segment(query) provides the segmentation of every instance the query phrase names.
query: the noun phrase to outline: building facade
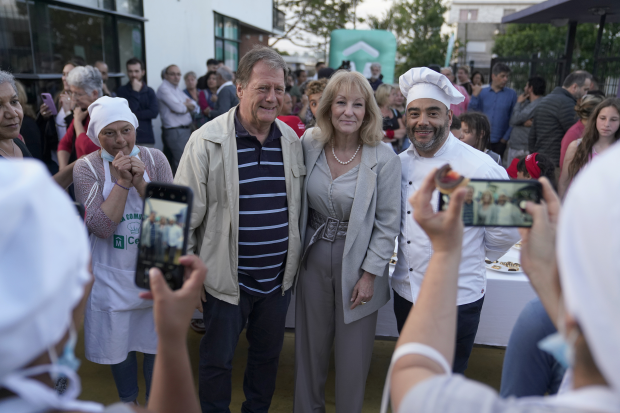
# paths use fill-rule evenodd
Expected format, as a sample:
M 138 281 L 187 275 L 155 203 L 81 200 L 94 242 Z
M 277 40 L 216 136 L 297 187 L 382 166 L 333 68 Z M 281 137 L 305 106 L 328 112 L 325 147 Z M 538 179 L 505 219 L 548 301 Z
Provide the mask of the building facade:
M 448 23 L 456 27 L 456 36 L 462 45 L 466 45 L 462 51 L 458 64 L 466 64 L 473 65 L 474 70 L 479 70 L 488 75 L 490 63 L 493 56 L 494 36 L 505 30 L 501 22 L 502 17 L 544 1 L 545 0 L 449 0 L 445 3 L 449 6 Z
M 61 75 L 64 64 L 73 57 L 81 57 L 90 65 L 101 59 L 108 64 L 110 76 L 108 86 L 112 91 L 127 81 L 125 63 L 131 56 L 145 60 L 148 85 L 156 90 L 161 83 L 160 71 L 172 63 L 178 65 L 183 73 L 194 70 L 199 76 L 206 73 L 206 59 L 217 58 L 236 71 L 240 57 L 257 44 L 267 45 L 270 34 L 283 31 L 283 13 L 277 9 L 272 0 L 147 0 L 0 0 L 0 69 L 12 72 L 26 87 L 30 103 L 37 107 L 41 104 L 40 94 L 46 92 L 54 95 L 62 89 Z M 158 118 L 153 124 L 157 140 L 161 134 Z

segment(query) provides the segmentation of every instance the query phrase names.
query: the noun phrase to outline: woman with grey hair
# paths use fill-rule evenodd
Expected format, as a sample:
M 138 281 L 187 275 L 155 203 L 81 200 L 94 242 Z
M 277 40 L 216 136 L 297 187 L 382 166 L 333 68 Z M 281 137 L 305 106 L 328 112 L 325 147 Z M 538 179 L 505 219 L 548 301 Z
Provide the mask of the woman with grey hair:
M 193 128 L 194 130 L 198 128 L 208 121 L 209 106 L 208 104 L 206 95 L 204 90 L 198 89 L 197 84 L 197 76 L 195 72 L 189 71 L 184 76 L 184 80 L 186 88 L 183 91 L 188 97 L 198 103 L 200 110 L 199 112 L 193 114 Z
M 208 115 L 213 119 L 220 115 L 228 112 L 233 107 L 240 103 L 236 93 L 236 88 L 233 83 L 234 75 L 231 69 L 225 66 L 221 66 L 216 72 L 216 77 L 218 86 L 217 95 L 217 100 L 213 108 Z
M 67 82 L 70 88 L 69 93 L 74 106 L 73 113 L 73 121 L 67 128 L 67 132 L 58 144 L 58 151 L 59 169 L 62 170 L 68 166 L 73 165 L 74 161 L 83 157 L 99 149 L 87 136 L 86 131 L 89 125 L 90 119 L 88 115 L 88 107 L 99 98 L 103 95 L 102 89 L 103 83 L 100 71 L 92 66 L 82 66 L 72 69 L 67 78 Z
M 0 70 L 0 157 L 7 158 L 17 158 L 32 157 L 26 146 L 20 138 L 20 131 L 24 115 L 23 109 L 18 98 L 18 93 L 14 78 L 10 73 Z

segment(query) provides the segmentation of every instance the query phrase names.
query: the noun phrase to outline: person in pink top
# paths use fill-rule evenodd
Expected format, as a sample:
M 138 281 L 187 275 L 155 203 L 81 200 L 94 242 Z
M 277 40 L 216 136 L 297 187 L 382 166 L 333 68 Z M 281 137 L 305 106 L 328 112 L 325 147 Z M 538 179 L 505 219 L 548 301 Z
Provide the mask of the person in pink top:
M 570 144 L 567 149 L 558 187 L 558 192 L 560 197 L 564 197 L 572 181 L 585 165 L 589 163 L 592 159 L 606 150 L 620 139 L 620 99 L 616 98 L 608 98 L 598 105 L 594 110 L 586 127 L 582 138 L 575 141 Z
M 564 136 L 561 143 L 560 169 L 563 167 L 564 160 L 568 146 L 574 141 L 581 138 L 584 132 L 590 116 L 598 104 L 602 102 L 604 98 L 597 95 L 587 95 L 575 106 L 575 110 L 580 119 L 570 128 L 568 130 Z
M 468 105 L 470 100 L 470 96 L 467 91 L 464 87 L 455 83 L 455 77 L 453 72 L 450 67 L 445 67 L 441 69 L 441 73 L 445 75 L 452 83 L 457 90 L 465 97 L 464 101 L 456 105 L 451 105 L 450 109 L 452 110 L 454 116 L 459 116 L 467 111 Z

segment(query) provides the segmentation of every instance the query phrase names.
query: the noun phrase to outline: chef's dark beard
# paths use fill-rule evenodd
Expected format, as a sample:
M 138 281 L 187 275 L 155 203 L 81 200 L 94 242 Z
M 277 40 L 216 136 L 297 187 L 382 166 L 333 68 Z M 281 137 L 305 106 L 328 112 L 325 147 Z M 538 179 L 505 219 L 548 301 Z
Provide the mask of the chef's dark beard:
M 436 127 L 432 127 L 432 126 L 420 128 L 407 128 L 407 134 L 409 139 L 416 149 L 420 150 L 424 152 L 430 152 L 440 147 L 444 143 L 447 138 L 449 134 L 446 134 L 446 130 L 448 130 L 450 122 L 448 118 L 443 126 Z M 426 143 L 423 143 L 416 140 L 414 133 L 416 131 L 433 131 L 433 139 Z

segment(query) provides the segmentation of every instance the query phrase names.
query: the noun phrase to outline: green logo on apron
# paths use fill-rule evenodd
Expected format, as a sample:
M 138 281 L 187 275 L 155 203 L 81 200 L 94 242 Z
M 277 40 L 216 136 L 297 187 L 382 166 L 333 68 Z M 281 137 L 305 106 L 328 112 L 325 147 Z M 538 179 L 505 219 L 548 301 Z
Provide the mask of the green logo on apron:
M 120 235 L 114 235 L 114 239 L 113 237 L 114 243 L 114 248 L 119 249 L 125 249 L 125 241 L 124 236 Z

